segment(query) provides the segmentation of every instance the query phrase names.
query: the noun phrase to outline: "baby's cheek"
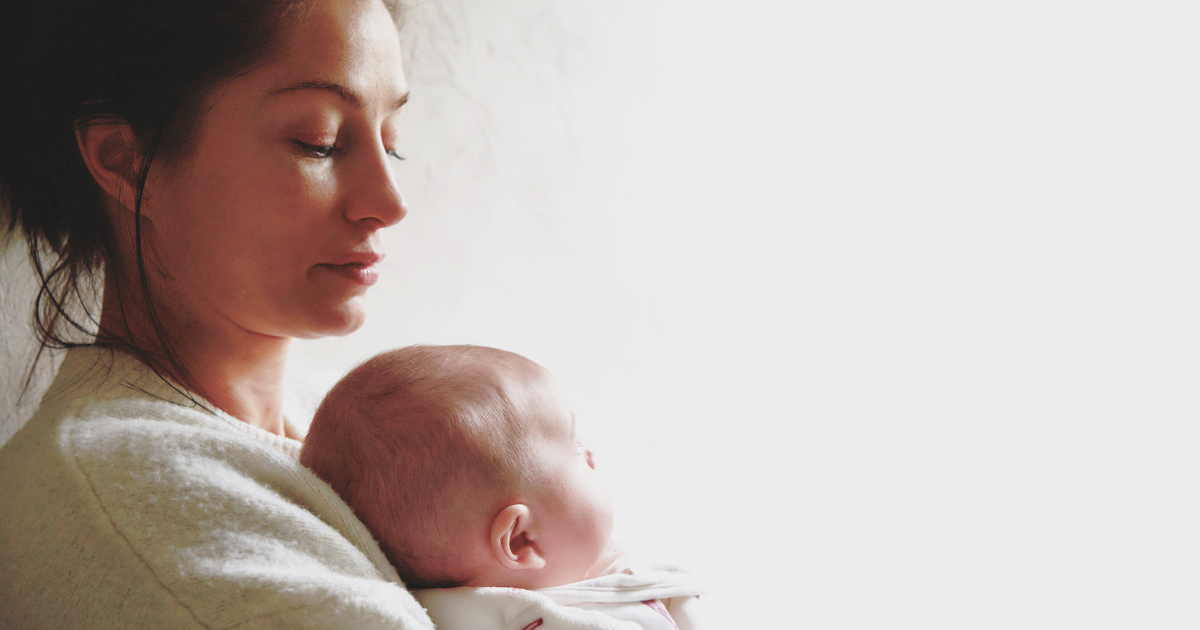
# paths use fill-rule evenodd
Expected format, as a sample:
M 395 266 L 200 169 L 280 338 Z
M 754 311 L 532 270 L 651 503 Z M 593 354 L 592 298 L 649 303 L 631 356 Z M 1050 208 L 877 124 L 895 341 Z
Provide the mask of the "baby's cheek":
M 613 528 L 614 512 L 612 499 L 606 487 L 601 483 L 597 483 L 594 492 L 592 504 L 592 524 L 595 543 L 602 548 L 606 548 Z

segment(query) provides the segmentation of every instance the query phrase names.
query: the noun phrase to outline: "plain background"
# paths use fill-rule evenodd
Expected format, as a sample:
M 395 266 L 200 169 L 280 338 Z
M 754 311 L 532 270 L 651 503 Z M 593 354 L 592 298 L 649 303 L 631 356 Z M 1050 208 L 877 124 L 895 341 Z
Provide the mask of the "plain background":
M 343 372 L 380 349 L 413 343 L 478 343 L 517 351 L 545 365 L 562 380 L 618 500 L 618 537 L 693 568 L 709 584 L 707 628 L 1195 628 L 1200 622 L 1200 321 L 1200 6 L 1193 2 L 665 1 L 444 0 L 416 5 L 406 26 L 413 96 L 407 108 L 400 174 L 413 212 L 384 238 L 388 254 L 365 328 L 349 337 L 296 344 L 292 371 L 310 405 Z M 5 266 L 5 400 L 13 401 L 23 308 L 11 247 Z

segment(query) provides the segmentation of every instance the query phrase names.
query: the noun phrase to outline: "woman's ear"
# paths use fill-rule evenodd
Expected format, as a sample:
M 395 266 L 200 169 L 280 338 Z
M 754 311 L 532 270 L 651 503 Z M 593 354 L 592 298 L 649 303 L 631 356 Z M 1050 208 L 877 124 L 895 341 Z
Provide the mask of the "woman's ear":
M 77 142 L 84 161 L 93 177 L 103 190 L 117 202 L 118 206 L 132 211 L 135 197 L 139 163 L 140 148 L 136 136 L 126 122 L 100 122 L 81 126 L 76 129 Z
M 490 539 L 490 545 L 494 556 L 503 567 L 513 570 L 530 569 L 543 569 L 546 564 L 545 558 L 536 541 L 536 526 L 530 509 L 525 504 L 514 504 L 503 509 L 493 521 Z

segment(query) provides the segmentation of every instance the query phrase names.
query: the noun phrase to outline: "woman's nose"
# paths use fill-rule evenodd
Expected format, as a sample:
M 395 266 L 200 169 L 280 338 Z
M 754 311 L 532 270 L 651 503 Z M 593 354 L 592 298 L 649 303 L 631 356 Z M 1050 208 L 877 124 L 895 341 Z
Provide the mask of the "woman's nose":
M 395 180 L 391 158 L 381 146 L 373 155 L 363 155 L 356 166 L 357 176 L 352 178 L 345 208 L 345 215 L 348 220 L 355 223 L 363 222 L 378 223 L 373 228 L 378 229 L 392 225 L 403 219 L 408 214 L 408 208 Z

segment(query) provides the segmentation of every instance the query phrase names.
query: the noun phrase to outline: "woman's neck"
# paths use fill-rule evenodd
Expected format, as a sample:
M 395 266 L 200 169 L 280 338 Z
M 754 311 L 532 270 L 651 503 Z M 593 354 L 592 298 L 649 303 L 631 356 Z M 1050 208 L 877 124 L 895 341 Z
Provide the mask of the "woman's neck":
M 248 424 L 279 435 L 284 435 L 283 406 L 283 380 L 290 338 L 256 334 L 219 318 L 204 318 L 179 314 L 158 305 L 154 318 L 146 313 L 140 291 L 111 290 L 122 285 L 107 273 L 98 342 L 128 347 L 152 367 L 230 415 Z M 165 348 L 154 326 L 155 316 L 171 346 Z

